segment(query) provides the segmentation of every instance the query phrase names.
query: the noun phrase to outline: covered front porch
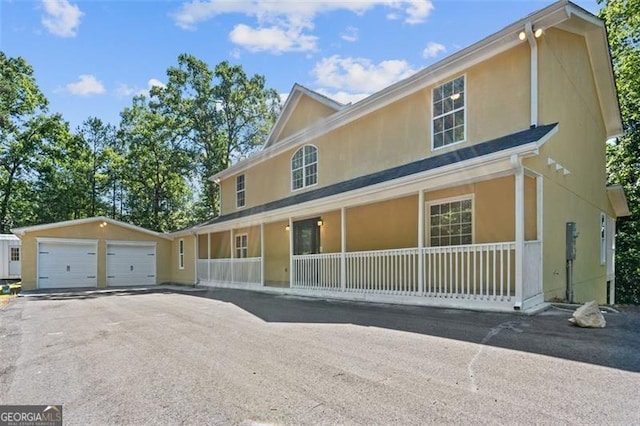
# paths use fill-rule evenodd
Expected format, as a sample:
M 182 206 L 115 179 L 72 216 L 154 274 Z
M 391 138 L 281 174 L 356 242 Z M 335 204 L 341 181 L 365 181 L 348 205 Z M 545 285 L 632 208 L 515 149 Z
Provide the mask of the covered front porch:
M 543 302 L 542 276 L 541 205 L 542 178 L 520 169 L 457 183 L 421 182 L 413 192 L 387 190 L 348 200 L 305 206 L 282 212 L 260 215 L 247 220 L 219 224 L 198 231 L 198 279 L 201 285 L 243 288 L 302 295 L 395 303 L 403 303 L 487 310 L 527 310 Z

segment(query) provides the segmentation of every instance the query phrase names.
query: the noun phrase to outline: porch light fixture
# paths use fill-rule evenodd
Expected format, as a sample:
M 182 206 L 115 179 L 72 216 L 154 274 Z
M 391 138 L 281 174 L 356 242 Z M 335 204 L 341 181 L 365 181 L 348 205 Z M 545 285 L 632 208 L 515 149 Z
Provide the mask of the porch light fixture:
M 321 219 L 317 221 L 318 228 L 319 227 L 323 226 L 323 220 Z
M 535 30 L 534 34 L 535 38 L 540 38 L 543 34 L 543 30 L 539 28 Z
M 521 41 L 524 41 L 526 38 L 526 33 L 523 31 L 521 31 L 518 36 Z
M 288 225 L 286 225 L 285 228 L 286 231 L 289 231 L 290 230 L 290 226 Z
M 107 222 L 102 222 L 99 226 L 102 228 L 106 227 L 107 226 Z

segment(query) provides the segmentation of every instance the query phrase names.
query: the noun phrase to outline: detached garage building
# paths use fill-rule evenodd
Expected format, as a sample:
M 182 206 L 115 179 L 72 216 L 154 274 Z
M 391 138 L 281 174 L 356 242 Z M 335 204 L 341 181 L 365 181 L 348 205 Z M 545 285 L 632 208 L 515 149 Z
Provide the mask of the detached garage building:
M 75 220 L 15 229 L 12 231 L 22 240 L 22 281 L 24 290 L 58 288 L 97 288 L 146 285 L 185 281 L 184 279 L 175 279 L 171 260 L 175 250 L 173 238 L 168 234 L 159 233 L 104 217 L 95 217 L 86 219 Z

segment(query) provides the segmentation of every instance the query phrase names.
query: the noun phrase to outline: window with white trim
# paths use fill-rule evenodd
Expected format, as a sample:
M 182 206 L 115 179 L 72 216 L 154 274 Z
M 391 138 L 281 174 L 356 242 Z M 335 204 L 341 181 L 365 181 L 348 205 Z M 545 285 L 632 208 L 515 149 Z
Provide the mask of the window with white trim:
M 472 244 L 473 240 L 473 205 L 471 198 L 464 199 L 433 204 L 429 205 L 429 228 L 430 246 L 443 246 Z
M 317 183 L 317 164 L 318 160 L 317 149 L 314 145 L 306 145 L 298 150 L 293 156 L 291 162 L 291 172 L 292 190 L 295 190 L 314 185 Z
M 433 124 L 432 122 L 433 148 L 436 149 L 465 140 L 465 76 L 460 76 L 433 89 L 432 98 Z
M 606 265 L 607 247 L 607 222 L 605 213 L 600 213 L 600 265 Z
M 236 258 L 248 258 L 248 234 L 240 234 L 235 236 L 235 248 Z
M 245 174 L 236 177 L 236 207 L 239 208 L 244 207 L 246 202 L 245 193 Z
M 10 250 L 10 261 L 16 261 L 14 262 L 20 261 L 20 247 L 11 247 Z
M 178 261 L 179 269 L 184 269 L 185 252 L 184 251 L 184 239 L 179 239 L 178 244 Z

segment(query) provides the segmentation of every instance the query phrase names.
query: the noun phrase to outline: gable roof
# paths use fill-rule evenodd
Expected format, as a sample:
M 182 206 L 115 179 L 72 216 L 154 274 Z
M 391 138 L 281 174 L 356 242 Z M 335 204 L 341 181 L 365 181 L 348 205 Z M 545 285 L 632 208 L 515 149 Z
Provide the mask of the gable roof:
M 154 236 L 171 240 L 171 236 L 167 234 L 157 232 L 144 228 L 103 216 L 98 216 L 89 218 L 64 221 L 27 227 L 16 228 L 11 230 L 14 234 L 20 237 L 25 235 L 26 233 L 62 227 L 78 225 L 95 222 L 103 222 Z
M 276 142 L 282 131 L 295 110 L 298 103 L 303 96 L 308 97 L 320 103 L 337 112 L 346 106 L 333 100 L 328 97 L 307 88 L 297 83 L 295 83 L 289 94 L 281 112 L 276 121 L 263 146 L 263 150 L 269 147 Z
M 560 0 L 513 23 L 499 31 L 425 68 L 413 75 L 390 86 L 354 104 L 346 106 L 322 122 L 282 139 L 278 144 L 265 145 L 264 149 L 212 176 L 210 180 L 217 182 L 235 174 L 246 170 L 256 164 L 274 157 L 288 150 L 302 145 L 311 140 L 356 120 L 403 98 L 417 91 L 437 83 L 476 64 L 486 60 L 522 43 L 518 36 L 528 23 L 534 28 L 545 29 L 555 27 L 585 36 L 590 55 L 592 68 L 608 138 L 620 136 L 623 132 L 620 112 L 605 26 L 601 20 L 592 14 L 567 0 Z
M 195 226 L 194 228 L 220 223 L 302 203 L 355 190 L 436 169 L 450 165 L 516 148 L 532 145 L 534 150 L 540 146 L 558 130 L 558 123 L 535 127 L 488 141 L 438 155 L 429 157 L 410 163 L 348 180 L 321 188 L 301 193 L 261 205 L 227 214 Z

